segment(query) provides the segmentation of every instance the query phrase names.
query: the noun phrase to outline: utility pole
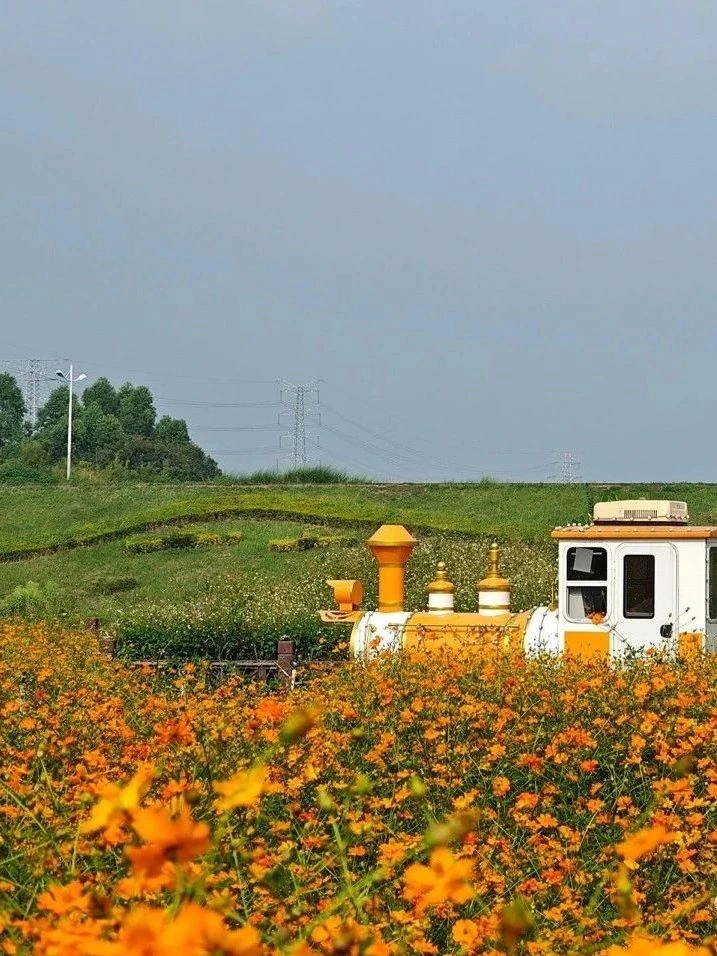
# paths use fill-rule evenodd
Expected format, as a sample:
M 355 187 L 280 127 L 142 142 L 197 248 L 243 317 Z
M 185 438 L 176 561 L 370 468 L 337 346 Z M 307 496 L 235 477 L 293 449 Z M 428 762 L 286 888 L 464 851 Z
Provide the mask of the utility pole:
M 66 473 L 67 480 L 70 481 L 71 475 L 72 435 L 73 394 L 73 387 L 74 383 L 84 380 L 87 376 L 83 373 L 75 377 L 73 374 L 73 364 L 70 363 L 68 374 L 58 369 L 55 375 L 68 383 L 69 387 L 68 421 L 67 440 L 67 450 Z
M 313 432 L 307 432 L 307 419 L 320 425 L 320 414 L 312 409 L 318 405 L 318 389 L 319 381 L 306 384 L 280 382 L 280 403 L 291 406 L 285 412 L 279 412 L 278 423 L 288 429 L 280 437 L 280 448 L 285 449 L 281 439 L 288 439 L 290 443 L 288 454 L 294 470 L 305 467 L 307 463 L 307 438 L 314 438 Z M 282 416 L 291 416 L 288 424 L 282 421 Z M 307 396 L 309 408 L 307 412 Z

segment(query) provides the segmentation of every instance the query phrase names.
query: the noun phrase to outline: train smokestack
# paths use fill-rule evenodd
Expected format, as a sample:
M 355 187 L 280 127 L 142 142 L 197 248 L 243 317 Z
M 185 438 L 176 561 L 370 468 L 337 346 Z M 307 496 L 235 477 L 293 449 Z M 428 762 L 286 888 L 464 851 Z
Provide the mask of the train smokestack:
M 405 598 L 405 566 L 417 542 L 404 526 L 398 525 L 382 525 L 366 543 L 378 563 L 378 611 L 386 613 L 403 611 Z

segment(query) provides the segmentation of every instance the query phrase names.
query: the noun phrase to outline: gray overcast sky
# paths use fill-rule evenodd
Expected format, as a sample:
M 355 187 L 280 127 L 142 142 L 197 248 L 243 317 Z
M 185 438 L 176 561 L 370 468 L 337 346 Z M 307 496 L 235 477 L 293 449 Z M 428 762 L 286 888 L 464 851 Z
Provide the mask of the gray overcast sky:
M 275 380 L 322 381 L 319 459 L 375 476 L 420 480 L 493 476 L 543 481 L 557 453 L 571 452 L 588 480 L 716 480 L 717 442 L 713 441 L 716 302 L 717 4 L 712 0 L 485 0 L 161 0 L 115 3 L 8 0 L 0 29 L 0 151 L 4 186 L 0 200 L 0 362 L 66 355 L 91 376 L 148 383 L 158 398 L 158 411 L 187 418 L 192 435 L 230 471 L 275 465 L 276 409 L 169 404 L 277 401 Z

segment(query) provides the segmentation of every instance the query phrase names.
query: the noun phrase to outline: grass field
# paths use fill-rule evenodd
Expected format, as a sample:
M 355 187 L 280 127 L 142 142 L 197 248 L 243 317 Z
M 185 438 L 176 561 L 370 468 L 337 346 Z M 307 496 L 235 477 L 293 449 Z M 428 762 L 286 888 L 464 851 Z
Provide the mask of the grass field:
M 259 515 L 370 524 L 399 521 L 413 528 L 457 532 L 475 536 L 496 536 L 501 539 L 544 540 L 549 530 L 559 524 L 588 519 L 594 499 L 626 497 L 667 497 L 687 500 L 693 521 L 706 521 L 717 515 L 717 486 L 709 484 L 679 485 L 618 485 L 502 484 L 486 482 L 467 485 L 348 485 L 284 487 L 250 487 L 159 485 L 4 487 L 0 499 L 0 557 L 29 550 L 70 546 L 177 520 L 199 520 L 217 515 Z

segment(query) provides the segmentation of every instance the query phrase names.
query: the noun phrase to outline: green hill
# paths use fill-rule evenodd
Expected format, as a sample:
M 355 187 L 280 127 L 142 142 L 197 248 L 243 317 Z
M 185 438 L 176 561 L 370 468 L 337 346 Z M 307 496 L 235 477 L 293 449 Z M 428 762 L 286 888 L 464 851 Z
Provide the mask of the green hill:
M 263 486 L 122 484 L 114 486 L 95 485 L 5 486 L 0 493 L 0 560 L 28 552 L 81 545 L 164 524 L 238 515 L 270 516 L 366 525 L 384 522 L 401 522 L 413 528 L 455 532 L 475 536 L 496 536 L 502 539 L 543 540 L 551 528 L 559 524 L 587 520 L 595 499 L 625 497 L 667 497 L 687 500 L 693 522 L 711 521 L 717 514 L 717 484 L 667 485 L 612 485 L 508 484 L 485 482 L 476 484 Z

